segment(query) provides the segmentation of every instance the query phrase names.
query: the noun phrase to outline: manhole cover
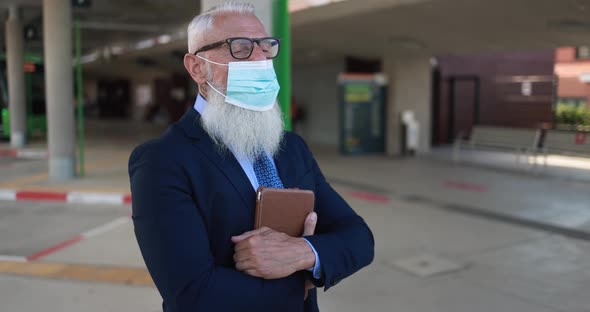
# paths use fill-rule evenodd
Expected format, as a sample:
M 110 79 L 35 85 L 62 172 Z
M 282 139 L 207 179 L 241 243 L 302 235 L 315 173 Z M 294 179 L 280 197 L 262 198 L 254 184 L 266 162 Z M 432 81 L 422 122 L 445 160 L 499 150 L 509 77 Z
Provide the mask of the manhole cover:
M 460 270 L 466 268 L 466 264 L 462 263 L 438 256 L 430 254 L 423 254 L 421 255 L 398 260 L 392 263 L 396 268 L 414 275 L 421 277 L 428 277 Z

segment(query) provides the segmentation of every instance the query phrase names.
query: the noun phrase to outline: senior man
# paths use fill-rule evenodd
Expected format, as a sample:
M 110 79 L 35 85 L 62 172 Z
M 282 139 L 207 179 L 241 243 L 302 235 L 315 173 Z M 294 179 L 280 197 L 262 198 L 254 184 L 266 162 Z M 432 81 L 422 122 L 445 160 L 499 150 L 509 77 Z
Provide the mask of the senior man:
M 370 263 L 374 255 L 374 243 L 372 233 L 366 224 L 332 188 L 326 181 L 307 146 L 301 138 L 283 130 L 282 117 L 276 99 L 279 88 L 271 61 L 280 52 L 280 39 L 269 36 L 256 16 L 252 4 L 227 2 L 195 17 L 188 27 L 188 52 L 184 59 L 185 69 L 198 85 L 199 93 L 195 103 L 180 120 L 171 126 L 159 137 L 135 148 L 130 157 L 129 164 L 135 234 L 148 269 L 162 297 L 164 311 L 318 311 L 316 286 L 326 290 Z M 306 219 L 304 237 L 291 237 L 268 228 L 254 229 L 255 191 L 259 185 L 278 188 L 296 188 L 312 190 L 316 198 L 314 210 Z

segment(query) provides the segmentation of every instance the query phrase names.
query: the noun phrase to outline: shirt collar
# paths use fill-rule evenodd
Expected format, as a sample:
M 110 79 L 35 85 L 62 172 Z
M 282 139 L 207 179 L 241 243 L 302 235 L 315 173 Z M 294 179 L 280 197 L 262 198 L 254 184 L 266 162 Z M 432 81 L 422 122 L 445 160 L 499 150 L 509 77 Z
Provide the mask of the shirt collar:
M 204 110 L 207 103 L 207 101 L 202 97 L 200 93 L 198 93 L 194 106 L 194 109 L 201 115 L 202 115 Z

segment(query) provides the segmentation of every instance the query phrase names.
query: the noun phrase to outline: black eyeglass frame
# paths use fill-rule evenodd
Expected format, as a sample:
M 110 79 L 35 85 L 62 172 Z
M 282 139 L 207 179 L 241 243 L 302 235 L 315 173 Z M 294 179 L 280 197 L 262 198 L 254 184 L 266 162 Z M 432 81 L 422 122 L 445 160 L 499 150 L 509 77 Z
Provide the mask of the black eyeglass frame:
M 254 43 L 258 44 L 260 48 L 260 42 L 264 40 L 271 39 L 276 40 L 278 44 L 277 52 L 275 56 L 266 59 L 274 59 L 279 55 L 280 51 L 280 42 L 281 42 L 280 38 L 274 37 L 251 38 L 245 37 L 231 37 L 202 47 L 192 54 L 196 56 L 200 52 L 204 52 L 218 47 L 224 44 L 228 44 L 231 56 L 235 59 L 241 60 L 248 59 L 251 55 L 254 49 Z M 252 44 L 252 48 L 249 53 L 247 57 L 239 58 L 235 57 L 231 47 L 231 43 L 235 40 L 239 39 L 244 39 L 249 40 Z

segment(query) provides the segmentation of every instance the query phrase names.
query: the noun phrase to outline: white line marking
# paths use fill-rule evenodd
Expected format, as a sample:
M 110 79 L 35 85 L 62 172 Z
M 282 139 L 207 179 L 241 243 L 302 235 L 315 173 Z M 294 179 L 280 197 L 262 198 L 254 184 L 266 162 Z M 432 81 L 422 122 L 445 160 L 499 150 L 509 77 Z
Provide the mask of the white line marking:
M 69 192 L 67 195 L 67 202 L 70 203 L 95 204 L 99 203 L 104 204 L 109 204 L 122 205 L 123 201 L 124 195 L 116 193 L 100 193 L 78 192 Z
M 86 240 L 86 238 L 90 238 L 105 233 L 129 222 L 130 222 L 130 218 L 127 216 L 123 217 L 121 217 L 114 220 L 103 225 L 97 227 L 88 231 L 83 233 L 82 235 Z
M 27 262 L 27 261 L 26 257 L 12 256 L 6 256 L 0 255 L 0 261 L 5 261 L 22 262 Z
M 16 199 L 16 192 L 15 190 L 5 189 L 0 189 L 0 200 L 4 200 L 15 201 Z
M 38 159 L 42 159 L 47 158 L 48 154 L 48 152 L 47 151 L 39 150 L 18 150 L 17 153 L 17 158 L 21 158 Z

